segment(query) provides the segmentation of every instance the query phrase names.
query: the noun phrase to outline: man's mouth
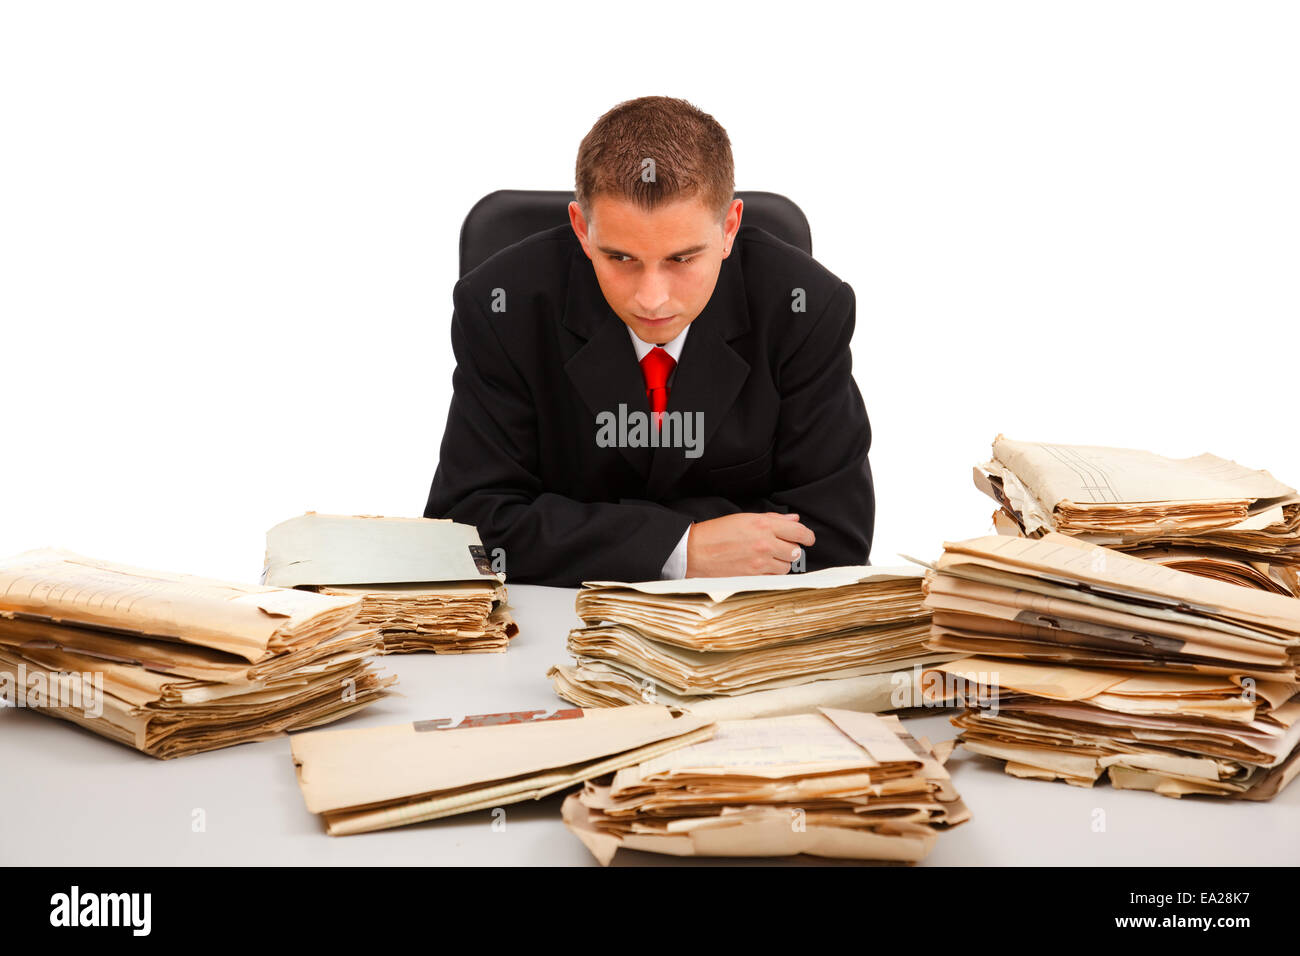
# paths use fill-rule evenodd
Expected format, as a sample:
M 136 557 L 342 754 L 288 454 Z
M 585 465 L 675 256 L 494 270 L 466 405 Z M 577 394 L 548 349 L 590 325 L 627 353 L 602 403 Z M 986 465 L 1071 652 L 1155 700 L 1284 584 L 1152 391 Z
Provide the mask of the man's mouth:
M 676 318 L 676 314 L 665 317 L 647 317 L 634 314 L 634 317 L 640 321 L 649 324 L 662 324 Z

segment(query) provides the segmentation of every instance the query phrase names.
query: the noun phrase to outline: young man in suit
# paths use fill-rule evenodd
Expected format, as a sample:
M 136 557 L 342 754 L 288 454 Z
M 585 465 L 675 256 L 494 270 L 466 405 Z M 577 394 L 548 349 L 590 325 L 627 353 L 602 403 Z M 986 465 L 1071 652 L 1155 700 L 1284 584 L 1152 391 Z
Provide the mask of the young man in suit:
M 580 145 L 570 224 L 538 233 L 492 256 L 457 282 L 453 295 L 454 394 L 425 514 L 476 525 L 487 550 L 502 548 L 510 580 L 568 586 L 590 579 L 636 581 L 667 577 L 773 574 L 868 562 L 874 523 L 874 493 L 868 458 L 871 435 L 864 404 L 850 372 L 855 302 L 851 288 L 801 251 L 752 226 L 742 226 L 743 202 L 734 198 L 732 153 L 726 132 L 713 118 L 680 99 L 645 97 L 620 104 L 601 117 Z

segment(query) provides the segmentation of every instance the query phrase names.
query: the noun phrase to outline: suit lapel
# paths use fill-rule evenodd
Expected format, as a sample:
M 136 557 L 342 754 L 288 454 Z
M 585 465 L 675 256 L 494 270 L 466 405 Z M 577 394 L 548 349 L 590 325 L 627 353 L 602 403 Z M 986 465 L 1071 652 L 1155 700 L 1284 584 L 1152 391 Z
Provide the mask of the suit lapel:
M 618 416 L 620 403 L 630 411 L 646 411 L 647 405 L 642 373 L 625 326 L 609 306 L 601 292 L 590 262 L 579 247 L 571 259 L 567 298 L 563 320 L 565 327 L 586 340 L 565 363 L 564 370 L 591 413 L 591 433 L 595 441 L 597 415 L 605 411 Z M 653 448 L 645 447 L 620 447 L 619 451 L 642 477 L 650 471 Z

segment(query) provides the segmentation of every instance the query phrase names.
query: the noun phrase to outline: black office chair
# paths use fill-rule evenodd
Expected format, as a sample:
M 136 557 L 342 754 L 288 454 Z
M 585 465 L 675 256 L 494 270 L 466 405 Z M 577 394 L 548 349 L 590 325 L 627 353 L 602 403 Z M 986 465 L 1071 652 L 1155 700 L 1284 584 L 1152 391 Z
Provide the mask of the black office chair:
M 460 272 L 462 276 L 498 251 L 533 234 L 568 222 L 567 204 L 575 198 L 573 192 L 537 190 L 497 190 L 480 199 L 466 216 L 460 234 Z M 734 194 L 744 202 L 742 224 L 756 226 L 811 255 L 811 235 L 807 218 L 795 203 L 782 195 L 763 191 L 745 191 Z

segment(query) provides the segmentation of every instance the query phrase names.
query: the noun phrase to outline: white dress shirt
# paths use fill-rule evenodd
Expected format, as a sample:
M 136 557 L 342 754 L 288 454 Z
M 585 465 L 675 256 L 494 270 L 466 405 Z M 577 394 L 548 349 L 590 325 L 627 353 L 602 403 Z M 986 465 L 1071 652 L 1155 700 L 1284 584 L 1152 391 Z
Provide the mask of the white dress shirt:
M 676 337 L 662 346 L 676 362 L 679 361 L 683 346 L 690 329 L 689 323 Z M 636 352 L 638 363 L 656 346 L 651 343 L 647 343 L 641 340 L 629 326 L 628 333 Z
M 661 578 L 673 580 L 685 578 L 687 564 L 687 552 L 690 527 L 687 528 L 661 570 Z M 679 358 L 690 327 L 689 323 L 676 337 L 661 347 L 677 362 Z M 643 342 L 629 326 L 628 333 L 636 352 L 638 363 L 654 348 L 655 344 Z M 675 366 L 669 380 L 669 388 L 676 371 Z

